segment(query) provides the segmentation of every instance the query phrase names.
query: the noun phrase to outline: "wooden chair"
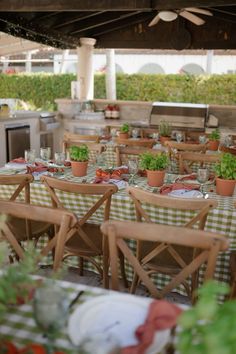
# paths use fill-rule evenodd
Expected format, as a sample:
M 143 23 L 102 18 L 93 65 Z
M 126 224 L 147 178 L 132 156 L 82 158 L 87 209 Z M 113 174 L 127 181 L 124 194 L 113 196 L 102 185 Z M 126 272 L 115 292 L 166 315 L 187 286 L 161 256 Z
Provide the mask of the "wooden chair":
M 98 184 L 82 184 L 64 181 L 55 178 L 44 176 L 41 179 L 45 185 L 51 197 L 53 207 L 65 210 L 67 208 L 63 203 L 63 193 L 71 194 L 74 198 L 77 196 L 75 212 L 78 218 L 78 221 L 75 228 L 67 238 L 63 259 L 72 256 L 77 256 L 80 260 L 80 274 L 83 275 L 83 259 L 87 260 L 93 264 L 103 278 L 104 286 L 108 288 L 108 249 L 106 244 L 104 244 L 103 237 L 100 230 L 100 225 L 91 221 L 91 218 L 97 215 L 99 208 L 105 207 L 101 212 L 102 221 L 109 220 L 111 201 L 112 195 L 118 191 L 117 186 L 111 184 L 106 185 Z M 97 256 L 103 256 L 103 266 L 102 268 L 95 258 Z M 87 198 L 84 207 L 82 198 Z
M 42 250 L 39 259 L 46 256 L 51 251 L 55 248 L 55 254 L 53 268 L 55 271 L 59 268 L 61 261 L 67 234 L 77 224 L 77 219 L 74 214 L 63 210 L 57 210 L 50 208 L 39 206 L 34 206 L 29 204 L 10 201 L 0 201 L 0 214 L 3 214 L 7 216 L 7 220 L 1 223 L 1 230 L 2 238 L 9 242 L 9 243 L 20 260 L 24 257 L 24 251 L 18 241 L 18 232 L 12 223 L 15 218 L 24 220 L 26 219 L 38 223 L 42 222 L 58 226 L 58 230 L 48 243 Z
M 154 154 L 156 154 L 160 151 L 154 149 L 139 147 L 141 148 L 135 147 L 127 147 L 117 146 L 116 149 L 116 165 L 119 166 L 123 165 L 127 165 L 128 161 L 130 158 L 134 158 L 138 159 L 140 154 L 142 154 L 146 152 L 150 152 Z
M 220 158 L 220 154 L 205 154 L 193 152 L 181 152 L 179 155 L 179 169 L 181 174 L 187 173 L 188 174 L 193 172 L 192 167 L 193 164 L 196 163 L 200 165 L 198 166 L 209 165 L 214 164 L 219 162 Z
M 141 137 L 144 138 L 149 138 L 151 137 L 152 139 L 152 135 L 155 133 L 159 133 L 159 130 L 156 128 L 143 128 L 139 131 L 141 131 Z
M 30 203 L 30 184 L 34 179 L 31 174 L 21 174 L 17 175 L 11 175 L 13 176 L 5 175 L 0 175 L 0 185 L 5 186 L 6 190 L 6 198 L 3 200 L 15 201 L 19 202 Z M 23 220 L 23 219 L 14 218 L 11 223 L 12 227 L 17 231 L 17 238 L 18 242 L 24 241 L 26 240 L 33 239 L 36 243 L 40 236 L 49 231 L 50 225 L 44 222 L 31 222 L 27 219 Z M 13 187 L 13 190 L 10 188 Z
M 234 250 L 230 252 L 230 283 L 231 287 L 230 296 L 231 299 L 235 299 L 236 297 L 236 251 Z M 234 206 L 236 209 L 236 202 L 234 202 Z
M 236 148 L 234 147 L 228 147 L 221 145 L 220 144 L 219 150 L 224 153 L 229 153 L 235 155 L 236 155 Z
M 113 290 L 119 290 L 118 252 L 122 252 L 125 258 L 132 267 L 135 272 L 149 291 L 152 297 L 158 298 L 162 298 L 181 284 L 186 282 L 189 277 L 197 273 L 200 267 L 206 264 L 206 268 L 204 277 L 204 281 L 213 278 L 218 252 L 227 250 L 229 244 L 226 238 L 218 234 L 188 228 L 163 225 L 154 225 L 149 223 L 131 222 L 109 221 L 102 224 L 101 229 L 104 234 L 108 237 L 110 257 L 111 259 L 111 281 Z M 172 250 L 174 246 L 185 248 L 187 252 L 193 253 L 194 257 L 187 262 L 182 260 L 182 258 L 177 259 L 182 263 L 181 267 L 173 273 L 170 281 L 160 290 L 158 290 L 150 276 L 154 272 L 149 267 L 155 257 L 159 257 L 160 253 L 164 250 L 168 248 Z M 142 258 L 136 256 L 130 244 L 129 240 L 134 240 L 138 243 L 146 242 L 153 250 L 149 253 L 145 254 Z M 153 244 L 159 245 L 154 251 Z M 154 271 L 159 272 L 159 267 L 155 267 Z
M 67 143 L 68 142 L 81 142 L 86 143 L 88 142 L 99 143 L 100 137 L 99 135 L 86 135 L 78 134 L 67 132 L 65 132 L 64 135 L 63 142 Z
M 116 140 L 116 143 L 120 145 L 124 145 L 128 147 L 134 147 L 152 148 L 155 143 L 155 139 L 139 138 L 141 139 L 123 139 L 118 137 Z
M 148 206 L 151 207 L 162 208 L 165 210 L 172 209 L 182 212 L 192 211 L 192 215 L 185 224 L 177 225 L 189 228 L 197 228 L 201 230 L 204 230 L 208 214 L 212 208 L 216 208 L 218 204 L 216 200 L 194 199 L 181 199 L 173 198 L 156 194 L 133 187 L 128 187 L 127 191 L 135 204 L 136 216 L 137 221 L 143 221 L 150 223 L 154 222 L 146 211 Z M 165 252 L 163 253 L 162 258 L 159 257 L 155 266 L 154 271 L 160 266 L 159 270 L 166 274 L 174 275 L 172 274 L 176 272 L 176 269 L 182 268 L 186 262 L 192 259 L 194 255 L 181 248 L 175 249 L 162 245 L 158 245 L 153 249 L 151 254 L 158 254 L 160 249 Z M 183 284 L 188 295 L 192 296 L 194 290 L 197 286 L 197 276 L 191 279 L 191 287 L 186 283 Z M 141 259 L 144 251 L 146 253 L 148 250 L 145 243 L 137 243 L 137 257 Z M 134 292 L 136 288 L 138 279 L 135 274 L 130 292 Z M 149 265 L 151 272 L 152 264 Z

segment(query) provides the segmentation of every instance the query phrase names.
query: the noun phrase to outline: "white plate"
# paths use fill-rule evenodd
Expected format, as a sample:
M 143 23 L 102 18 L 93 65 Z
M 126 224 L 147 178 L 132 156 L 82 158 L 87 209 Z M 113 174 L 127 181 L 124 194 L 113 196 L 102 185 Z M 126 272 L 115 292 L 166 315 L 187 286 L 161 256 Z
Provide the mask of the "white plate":
M 82 342 L 84 338 L 92 336 L 96 334 L 105 333 L 113 334 L 118 340 L 121 347 L 124 347 L 137 344 L 138 342 L 135 336 L 135 331 L 137 327 L 145 322 L 149 305 L 152 300 L 148 301 L 141 298 L 124 294 L 110 294 L 108 295 L 103 295 L 87 301 L 83 304 L 78 306 L 72 315 L 70 316 L 68 324 L 68 334 L 73 344 L 77 346 Z M 170 329 L 156 332 L 153 343 L 146 352 L 146 354 L 155 354 L 161 350 L 168 341 L 170 334 Z
M 174 190 L 167 194 L 172 197 L 185 198 L 203 198 L 203 194 L 200 191 L 196 190 L 178 189 L 180 190 Z

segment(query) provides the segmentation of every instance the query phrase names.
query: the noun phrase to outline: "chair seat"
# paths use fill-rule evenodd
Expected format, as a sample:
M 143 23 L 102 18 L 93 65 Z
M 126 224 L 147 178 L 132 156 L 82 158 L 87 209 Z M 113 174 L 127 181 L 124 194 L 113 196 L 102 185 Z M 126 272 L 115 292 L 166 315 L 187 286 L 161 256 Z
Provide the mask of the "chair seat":
M 24 219 L 20 219 L 15 217 L 12 217 L 9 223 L 10 228 L 11 228 L 14 233 L 15 237 L 18 241 L 25 241 L 28 239 L 26 229 L 26 222 Z M 52 226 L 51 224 L 42 222 L 35 221 L 31 221 L 30 223 L 31 227 L 31 234 L 29 238 L 30 239 L 37 239 L 44 234 L 48 232 Z

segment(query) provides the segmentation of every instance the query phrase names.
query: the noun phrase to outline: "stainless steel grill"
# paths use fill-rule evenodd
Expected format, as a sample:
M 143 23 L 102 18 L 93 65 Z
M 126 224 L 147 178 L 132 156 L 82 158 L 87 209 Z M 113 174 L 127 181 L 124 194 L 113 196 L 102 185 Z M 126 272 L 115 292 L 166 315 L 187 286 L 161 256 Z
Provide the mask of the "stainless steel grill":
M 208 117 L 208 105 L 202 104 L 179 103 L 161 102 L 154 102 L 152 108 L 150 119 L 150 126 L 159 126 L 160 122 L 164 120 L 169 122 L 173 128 L 185 130 L 194 130 L 205 131 L 206 122 Z

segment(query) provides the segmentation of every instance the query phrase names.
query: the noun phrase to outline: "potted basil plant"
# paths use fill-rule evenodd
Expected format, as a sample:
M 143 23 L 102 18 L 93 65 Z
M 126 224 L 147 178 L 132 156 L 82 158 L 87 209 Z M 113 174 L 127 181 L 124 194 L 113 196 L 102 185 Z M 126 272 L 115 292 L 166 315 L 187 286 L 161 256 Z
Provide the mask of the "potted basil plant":
M 83 145 L 79 146 L 71 146 L 69 152 L 70 150 L 70 155 L 72 171 L 72 174 L 77 177 L 81 177 L 86 175 L 87 174 L 87 170 L 89 157 L 89 150 L 87 146 L 88 145 Z
M 220 162 L 216 164 L 214 170 L 215 168 L 216 178 L 216 193 L 223 196 L 233 196 L 236 180 L 236 156 L 229 153 L 225 153 L 221 155 Z
M 220 133 L 219 129 L 216 129 L 212 131 L 209 136 L 208 149 L 213 151 L 217 151 L 219 146 L 220 140 Z
M 119 136 L 120 138 L 124 139 L 128 139 L 129 137 L 129 131 L 130 127 L 128 123 L 124 123 L 121 127 L 120 129 Z
M 147 152 L 140 155 L 140 166 L 144 169 L 146 170 L 147 174 L 148 184 L 153 187 L 157 187 L 162 186 L 164 182 L 165 172 L 166 169 L 169 163 L 169 159 L 167 153 L 163 152 L 157 154 L 153 154 L 149 152 Z

